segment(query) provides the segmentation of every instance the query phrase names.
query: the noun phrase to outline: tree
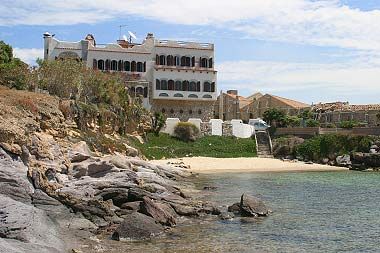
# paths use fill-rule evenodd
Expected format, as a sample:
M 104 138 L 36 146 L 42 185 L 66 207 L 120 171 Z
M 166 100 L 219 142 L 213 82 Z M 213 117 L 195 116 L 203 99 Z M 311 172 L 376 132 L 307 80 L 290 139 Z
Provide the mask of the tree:
M 0 41 L 0 65 L 2 64 L 6 64 L 10 63 L 13 59 L 13 50 L 11 46 L 7 44 L 3 41 Z
M 152 118 L 152 130 L 155 135 L 158 136 L 159 133 L 162 128 L 165 124 L 164 114 L 156 112 Z
M 274 126 L 283 126 L 285 123 L 285 114 L 284 112 L 280 110 L 275 108 L 271 108 L 264 112 L 263 117 L 264 121 L 266 121 L 269 125 Z

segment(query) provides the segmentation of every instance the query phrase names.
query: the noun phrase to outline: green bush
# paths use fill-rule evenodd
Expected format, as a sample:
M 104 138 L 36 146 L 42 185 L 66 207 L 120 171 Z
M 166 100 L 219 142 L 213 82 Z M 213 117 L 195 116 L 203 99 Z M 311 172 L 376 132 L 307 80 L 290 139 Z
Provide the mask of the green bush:
M 296 116 L 291 116 L 287 115 L 285 118 L 285 125 L 288 127 L 300 127 L 301 123 L 301 118 L 300 118 Z
M 306 126 L 309 127 L 318 127 L 320 125 L 319 121 L 312 119 L 307 119 L 306 122 Z
M 339 123 L 339 127 L 341 128 L 348 129 L 353 129 L 351 128 L 356 127 L 360 124 L 356 121 L 351 120 L 349 121 L 342 121 Z
M 336 128 L 336 125 L 333 123 L 328 123 L 324 126 L 327 128 Z
M 180 140 L 185 142 L 194 141 L 198 138 L 199 134 L 199 129 L 193 124 L 189 122 L 180 122 L 175 126 L 174 131 L 174 133 L 176 137 Z

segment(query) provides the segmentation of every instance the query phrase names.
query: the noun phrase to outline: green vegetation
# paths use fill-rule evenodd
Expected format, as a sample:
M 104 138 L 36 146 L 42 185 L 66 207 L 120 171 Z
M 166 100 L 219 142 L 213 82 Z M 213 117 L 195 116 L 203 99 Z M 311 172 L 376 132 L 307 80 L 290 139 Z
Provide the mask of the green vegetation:
M 296 147 L 296 154 L 303 157 L 314 161 L 318 161 L 323 158 L 328 157 L 335 154 L 337 155 L 348 154 L 352 152 L 368 152 L 373 138 L 368 136 L 356 136 L 333 134 L 325 135 L 316 136 L 310 139 L 306 140 L 301 144 Z
M 351 128 L 359 126 L 359 122 L 352 120 L 348 121 L 342 121 L 339 123 L 339 127 L 341 128 L 348 129 L 353 129 Z
M 309 127 L 319 127 L 320 124 L 319 121 L 312 119 L 307 119 L 306 122 L 306 126 Z
M 136 147 L 149 159 L 175 158 L 177 157 L 194 156 L 217 157 L 221 158 L 234 157 L 256 157 L 256 144 L 254 139 L 237 139 L 233 137 L 209 136 L 200 138 L 193 142 L 185 142 L 165 134 L 160 134 L 157 136 L 150 132 L 147 137 L 148 141 L 146 143 L 142 144 L 135 140 L 131 140 Z
M 189 122 L 178 122 L 174 129 L 174 133 L 176 137 L 180 140 L 185 142 L 194 141 L 199 137 L 199 129 L 193 124 Z
M 305 110 L 294 116 L 288 115 L 287 115 L 282 111 L 278 109 L 274 108 L 271 108 L 264 112 L 263 117 L 263 119 L 267 122 L 273 127 L 300 127 L 302 124 L 302 122 L 305 122 L 305 126 L 308 127 L 316 127 L 320 126 L 318 121 L 313 119 L 313 113 L 309 110 Z

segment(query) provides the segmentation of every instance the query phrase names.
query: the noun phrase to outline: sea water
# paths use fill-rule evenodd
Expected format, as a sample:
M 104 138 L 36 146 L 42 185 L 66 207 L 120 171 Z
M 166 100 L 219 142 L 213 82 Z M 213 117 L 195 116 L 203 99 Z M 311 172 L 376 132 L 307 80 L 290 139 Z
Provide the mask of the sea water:
M 189 219 L 185 220 L 165 237 L 149 241 L 139 242 L 112 243 L 113 247 L 109 247 L 109 252 L 380 252 L 380 173 L 369 173 L 345 171 L 341 172 L 304 172 L 282 173 L 239 173 L 203 174 L 194 180 L 199 190 L 206 186 L 216 186 L 215 190 L 202 192 L 201 199 L 212 201 L 216 203 L 224 209 L 229 205 L 239 201 L 242 193 L 248 193 L 262 198 L 274 212 L 268 217 L 254 219 L 237 217 L 231 220 L 223 221 L 216 218 L 208 218 L 201 221 Z

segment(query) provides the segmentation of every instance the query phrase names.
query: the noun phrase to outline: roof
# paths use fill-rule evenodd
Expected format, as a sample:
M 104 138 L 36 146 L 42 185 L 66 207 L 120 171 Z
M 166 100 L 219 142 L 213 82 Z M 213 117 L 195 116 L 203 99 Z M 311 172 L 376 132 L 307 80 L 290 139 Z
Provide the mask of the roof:
M 267 95 L 272 97 L 276 99 L 289 106 L 297 109 L 310 107 L 310 105 L 305 103 L 294 100 L 289 99 L 273 95 L 269 94 L 267 94 Z
M 252 99 L 249 99 L 242 96 L 226 93 L 222 93 L 229 96 L 233 98 L 233 99 L 237 99 L 239 102 L 239 108 L 242 108 L 249 104 L 253 102 Z
M 376 104 L 356 105 L 351 105 L 347 102 L 333 102 L 331 103 L 319 103 L 313 106 L 313 110 L 318 111 L 372 111 L 370 110 L 380 111 L 380 104 Z
M 256 93 L 255 93 L 247 97 L 247 99 L 254 100 L 259 98 L 263 96 L 263 94 L 259 92 L 258 92 Z

